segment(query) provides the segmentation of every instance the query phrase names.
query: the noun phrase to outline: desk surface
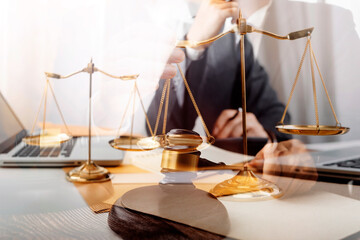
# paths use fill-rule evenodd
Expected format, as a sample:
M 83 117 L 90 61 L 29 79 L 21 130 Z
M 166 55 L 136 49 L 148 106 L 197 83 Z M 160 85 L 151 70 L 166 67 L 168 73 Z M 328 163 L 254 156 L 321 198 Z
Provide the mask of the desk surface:
M 92 212 L 73 184 L 65 180 L 65 175 L 63 169 L 13 168 L 0 168 L 0 187 L 1 191 L 0 206 L 0 239 L 7 239 L 56 239 L 60 238 L 73 239 L 116 239 L 120 238 L 109 228 L 107 221 L 108 213 L 96 214 Z M 331 229 L 332 232 L 339 233 L 343 238 L 360 230 L 360 223 L 357 230 L 353 228 L 348 234 L 342 233 L 346 220 L 352 219 L 357 220 L 358 212 L 347 214 L 348 209 L 331 209 L 335 206 L 340 206 L 332 200 L 342 199 L 346 205 L 354 205 L 355 209 L 359 209 L 360 203 L 360 187 L 344 184 L 317 183 L 307 195 L 312 195 L 325 204 L 316 203 L 319 209 L 306 209 L 313 211 L 315 215 L 327 212 L 334 214 L 333 219 L 338 219 L 331 226 L 339 226 Z M 242 206 L 243 210 L 247 209 L 258 204 L 256 208 L 260 211 L 277 214 L 270 209 L 275 206 L 270 200 L 259 204 L 255 202 L 249 203 L 223 203 L 228 208 L 238 209 L 229 215 L 251 214 L 251 211 L 241 212 L 239 206 Z M 293 215 L 292 209 L 300 208 L 306 205 L 301 206 L 298 201 L 291 199 L 286 201 L 287 212 L 280 213 L 283 219 L 279 223 L 284 223 L 282 235 L 286 238 L 288 229 L 285 222 L 300 216 Z M 270 218 L 258 216 L 259 222 L 247 222 L 246 227 L 256 234 L 259 225 Z M 304 224 L 298 228 L 308 227 L 307 219 L 301 219 Z M 314 234 L 313 236 L 321 237 L 321 233 Z M 332 195 L 318 195 L 324 192 Z M 258 239 L 264 234 L 259 232 Z M 329 196 L 335 197 L 330 200 Z
M 65 180 L 65 172 L 61 169 L 10 169 L 0 168 L 0 187 L 1 191 L 0 206 L 0 239 L 108 239 L 118 239 L 119 237 L 108 227 L 107 220 L 107 214 L 96 214 L 91 211 L 73 184 Z

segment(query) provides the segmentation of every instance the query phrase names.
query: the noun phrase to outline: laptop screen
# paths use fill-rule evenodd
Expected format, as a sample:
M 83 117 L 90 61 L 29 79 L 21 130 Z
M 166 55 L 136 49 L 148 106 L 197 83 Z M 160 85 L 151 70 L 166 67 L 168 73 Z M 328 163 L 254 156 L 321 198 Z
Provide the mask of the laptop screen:
M 24 129 L 22 125 L 0 92 L 0 153 L 4 152 L 5 151 L 12 146 L 16 145 L 16 142 L 20 140 L 18 134 L 24 132 Z

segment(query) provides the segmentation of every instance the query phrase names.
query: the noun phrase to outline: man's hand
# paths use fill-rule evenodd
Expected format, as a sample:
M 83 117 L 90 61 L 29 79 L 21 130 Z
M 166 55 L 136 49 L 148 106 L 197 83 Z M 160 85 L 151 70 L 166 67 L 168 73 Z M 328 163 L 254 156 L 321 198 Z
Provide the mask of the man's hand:
M 173 65 L 173 63 L 178 63 L 182 62 L 185 58 L 185 54 L 184 53 L 181 49 L 177 48 L 175 48 L 171 54 L 166 65 L 165 66 L 163 73 L 161 76 L 161 79 L 170 79 L 176 76 L 177 70 L 176 66 Z
M 267 180 L 274 183 L 281 188 L 285 196 L 289 196 L 306 192 L 310 190 L 316 182 L 318 176 L 313 159 L 307 150 L 305 145 L 301 141 L 294 139 L 277 143 L 268 143 L 255 157 L 249 164 L 250 167 L 258 171 L 263 173 L 262 177 Z
M 225 22 L 226 18 L 232 17 L 234 22 L 238 16 L 238 1 L 210 0 L 203 0 L 194 22 L 190 30 L 187 35 L 187 40 L 194 41 L 199 41 L 211 38 L 219 33 L 221 29 Z M 196 49 L 200 50 L 204 49 L 208 46 L 201 46 Z
M 262 150 L 258 152 L 254 159 L 250 163 L 251 166 L 255 167 L 259 170 L 269 173 L 278 173 L 285 172 L 292 173 L 296 174 L 295 168 L 300 164 L 301 158 L 284 158 L 285 164 L 281 164 L 279 158 L 291 155 L 293 156 L 301 154 L 307 155 L 308 151 L 304 143 L 296 139 L 285 141 L 277 143 L 272 143 L 266 144 Z M 309 166 L 314 167 L 313 160 L 306 162 Z M 264 160 L 266 160 L 266 164 L 264 164 Z
M 243 135 L 242 120 L 242 114 L 237 110 L 231 109 L 227 109 L 222 111 L 215 124 L 213 130 L 212 135 L 217 139 L 233 137 L 240 137 Z M 263 127 L 258 121 L 256 117 L 253 113 L 246 113 L 247 129 L 247 136 L 252 137 L 258 137 L 269 138 L 268 134 Z

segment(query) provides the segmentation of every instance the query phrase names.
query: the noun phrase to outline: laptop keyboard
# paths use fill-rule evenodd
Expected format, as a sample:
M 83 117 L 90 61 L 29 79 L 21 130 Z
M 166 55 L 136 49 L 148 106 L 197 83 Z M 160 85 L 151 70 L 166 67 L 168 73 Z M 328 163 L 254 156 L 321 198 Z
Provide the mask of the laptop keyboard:
M 334 166 L 350 168 L 359 168 L 360 170 L 360 158 L 355 159 L 347 160 L 343 161 L 334 163 L 326 164 L 323 165 L 325 166 Z
M 38 146 L 26 145 L 13 155 L 13 157 L 57 157 L 61 155 L 65 157 L 69 157 L 72 151 L 76 141 L 76 138 L 73 138 L 68 141 L 64 143 L 60 144 L 60 146 L 54 147 L 42 147 Z

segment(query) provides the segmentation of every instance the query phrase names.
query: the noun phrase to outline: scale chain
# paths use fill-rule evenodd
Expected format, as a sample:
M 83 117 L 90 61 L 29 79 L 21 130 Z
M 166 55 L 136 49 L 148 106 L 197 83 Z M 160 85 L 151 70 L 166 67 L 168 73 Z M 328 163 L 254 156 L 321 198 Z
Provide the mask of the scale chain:
M 137 85 L 136 80 L 135 83 L 135 87 L 140 100 L 141 105 L 145 116 L 147 125 L 151 134 L 151 136 L 154 136 L 154 133 L 151 127 L 150 122 L 147 115 L 142 99 L 141 94 L 140 96 L 140 92 Z
M 42 134 L 46 133 L 45 132 L 46 124 L 46 119 L 47 103 L 47 95 L 49 83 L 49 79 L 47 79 L 47 85 L 46 83 L 45 93 L 44 108 L 43 119 L 43 123 Z
M 130 137 L 131 135 L 130 140 L 130 149 L 132 149 L 132 142 L 133 130 L 135 115 L 135 111 L 136 95 L 135 93 L 136 89 L 136 84 L 134 84 L 134 87 L 133 92 L 134 92 L 133 96 L 133 100 L 132 115 L 131 128 Z
M 40 113 L 42 104 L 44 100 L 46 91 L 46 87 L 45 86 L 41 100 L 40 105 L 38 109 L 34 124 L 33 125 L 30 135 L 32 135 L 35 129 L 36 124 Z M 47 78 L 46 85 L 48 84 L 48 80 Z
M 315 54 L 312 47 L 311 42 L 310 43 L 311 53 L 313 57 L 315 63 L 318 71 L 319 73 L 320 78 L 326 94 L 327 96 L 328 101 L 332 111 L 334 117 L 337 125 L 341 126 L 340 122 L 339 122 L 337 117 L 333 106 L 330 98 L 326 87 L 325 82 L 322 75 L 319 67 L 318 64 Z
M 49 88 L 53 96 L 55 103 L 57 107 L 62 120 L 65 126 L 66 130 L 68 133 L 69 134 L 72 136 L 72 135 L 67 125 L 64 117 L 61 110 L 58 102 L 55 96 L 55 94 L 50 82 L 48 82 Z
M 291 90 L 290 95 L 287 102 L 283 115 L 279 123 L 280 124 L 284 124 L 284 120 L 289 106 L 291 100 L 296 86 L 299 78 L 303 63 L 304 62 L 307 51 L 307 49 L 309 46 L 309 39 L 306 44 L 305 49 L 302 56 L 298 70 Z
M 167 89 L 167 85 L 169 84 L 170 80 L 171 79 L 167 79 L 164 84 L 161 96 L 160 103 L 157 116 L 154 130 L 154 133 L 156 136 L 157 132 L 157 131 L 159 123 L 160 117 L 161 115 L 164 102 L 165 96 Z
M 120 136 L 120 131 L 123 124 L 128 110 L 132 97 L 132 96 L 134 93 L 135 92 L 131 91 L 129 99 L 125 108 L 124 113 L 120 122 L 120 124 L 117 131 L 117 136 Z
M 316 121 L 317 128 L 319 128 L 319 118 L 318 109 L 317 96 L 316 89 L 315 76 L 313 62 L 312 47 L 309 38 L 309 49 L 310 59 L 311 71 L 312 79 L 313 91 L 314 105 L 315 109 Z
M 184 83 L 189 95 L 195 109 L 197 113 L 197 114 L 201 121 L 205 131 L 208 138 L 210 138 L 212 137 L 207 127 L 203 118 L 197 105 L 193 95 L 191 91 L 187 81 L 182 70 L 181 69 L 180 65 L 177 62 L 177 66 L 179 70 Z
M 167 85 L 167 90 L 165 102 L 164 116 L 163 123 L 163 127 L 162 134 L 165 135 L 166 133 L 166 128 L 168 112 L 169 99 L 170 91 L 171 81 L 170 79 Z

